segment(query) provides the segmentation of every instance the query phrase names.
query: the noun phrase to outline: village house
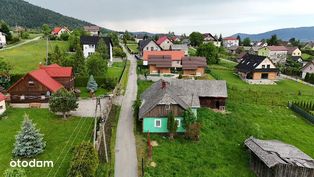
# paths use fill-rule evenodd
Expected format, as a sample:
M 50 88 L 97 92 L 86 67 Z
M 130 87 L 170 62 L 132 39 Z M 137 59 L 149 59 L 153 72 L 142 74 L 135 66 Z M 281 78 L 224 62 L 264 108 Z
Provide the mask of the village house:
M 72 67 L 62 67 L 56 64 L 53 64 L 48 66 L 40 66 L 39 69 L 30 72 L 23 77 L 10 87 L 7 92 L 10 94 L 11 103 L 47 103 L 51 94 L 56 92 L 62 88 L 69 90 L 74 90 L 74 75 Z
M 149 70 L 150 74 L 171 74 L 172 62 L 171 56 L 157 56 L 151 55 L 149 56 L 148 57 L 148 62 Z
M 253 55 L 248 54 L 243 57 L 243 58 L 241 62 L 236 66 L 236 70 L 241 78 L 249 83 L 254 84 L 273 84 L 277 77 L 279 71 L 273 63 L 268 57 Z
M 6 110 L 6 105 L 5 100 L 6 102 L 6 96 L 4 96 L 0 91 L 0 116 L 3 115 L 3 114 Z
M 294 146 L 289 144 L 284 143 L 280 141 L 274 140 L 261 140 L 251 137 L 244 142 L 249 152 L 250 160 L 250 167 L 258 177 L 314 177 L 314 160 L 309 156 Z
M 186 57 L 187 55 L 188 57 L 189 52 L 188 54 L 188 50 L 189 48 L 187 44 L 174 44 L 171 46 L 171 50 L 176 51 L 183 51 Z
M 302 54 L 301 50 L 297 47 L 286 47 L 288 52 L 286 53 L 290 56 L 294 56 L 292 57 L 297 56 L 299 57 L 303 55 Z
M 143 40 L 139 41 L 139 44 L 140 54 L 143 55 L 144 51 L 160 51 L 162 50 L 159 46 L 155 41 L 151 39 L 146 39 L 148 40 Z
M 93 26 L 84 26 L 84 31 L 88 32 L 91 36 L 99 36 L 100 34 L 100 27 L 95 25 L 91 25 Z
M 188 80 L 170 79 L 168 81 L 162 80 L 155 83 L 149 88 L 141 95 L 141 101 L 142 103 L 139 109 L 139 118 L 142 122 L 143 132 L 158 133 L 168 133 L 167 124 L 167 115 L 171 112 L 174 114 L 175 118 L 178 122 L 178 127 L 177 132 L 185 132 L 184 124 L 183 119 L 183 115 L 186 110 L 191 109 L 197 117 L 197 109 L 203 107 L 220 110 L 225 110 L 226 101 L 228 96 L 227 93 L 227 88 L 226 81 L 210 80 Z
M 108 54 L 110 62 L 114 61 L 113 60 L 113 44 L 111 38 L 107 37 L 89 36 L 81 36 L 80 40 L 83 47 L 83 53 L 85 58 L 87 58 L 91 55 L 96 52 L 96 50 L 98 43 L 101 40 L 99 39 L 103 39 L 107 47 Z
M 306 74 L 314 74 L 314 60 L 311 61 L 304 65 L 302 69 L 301 68 L 302 74 L 302 78 L 303 80 L 306 76 Z
M 210 33 L 204 33 L 203 36 L 204 36 L 204 40 L 203 43 L 206 44 L 211 43 L 215 45 L 217 47 L 221 47 L 221 41 L 218 40 L 217 37 L 214 36 Z
M 156 42 L 162 49 L 163 50 L 170 50 L 172 45 L 173 45 L 172 41 L 166 36 L 163 36 L 159 38 Z
M 200 76 L 204 75 L 205 71 L 205 69 L 207 66 L 207 61 L 205 57 L 184 57 L 182 60 L 182 65 L 183 75 L 186 76 Z
M 259 49 L 258 54 L 259 56 L 263 56 L 267 57 L 275 64 L 282 64 L 286 63 L 287 58 L 288 50 L 285 46 L 268 46 Z
M 59 37 L 64 33 L 70 33 L 70 30 L 66 27 L 56 27 L 52 30 L 51 34 L 57 37 Z
M 175 36 L 171 38 L 171 41 L 174 42 L 181 42 L 181 39 L 179 37 Z
M 224 47 L 227 48 L 234 47 L 238 47 L 239 45 L 239 40 L 237 38 L 231 37 L 225 37 L 227 38 L 223 38 L 223 42 L 222 42 Z
M 6 35 L 2 32 L 0 30 L 0 48 L 3 48 L 6 44 Z
M 307 44 L 303 47 L 306 49 L 314 50 L 314 42 L 313 41 L 306 43 Z
M 172 62 L 171 67 L 174 68 L 182 68 L 182 59 L 185 55 L 183 51 L 144 51 L 143 58 L 143 65 L 147 66 L 148 64 L 148 58 L 151 56 L 170 56 Z

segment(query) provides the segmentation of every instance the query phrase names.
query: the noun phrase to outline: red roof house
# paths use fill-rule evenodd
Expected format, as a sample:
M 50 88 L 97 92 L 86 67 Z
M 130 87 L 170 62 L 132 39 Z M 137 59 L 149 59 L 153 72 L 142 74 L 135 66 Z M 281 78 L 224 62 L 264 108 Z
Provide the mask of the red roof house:
M 70 32 L 68 28 L 64 27 L 55 27 L 52 31 L 51 33 L 52 35 L 60 37 L 62 33 L 69 33 Z
M 143 59 L 144 61 L 148 61 L 149 56 L 171 56 L 171 60 L 174 61 L 181 61 L 182 59 L 185 55 L 184 51 L 144 51 L 143 55 Z
M 172 41 L 166 36 L 163 36 L 159 38 L 156 42 L 163 50 L 171 50 L 171 46 L 173 45 Z
M 62 88 L 66 88 L 66 89 L 70 90 L 74 89 L 74 78 L 73 71 L 71 67 L 62 67 L 58 65 L 55 64 L 47 66 L 40 66 L 39 69 L 32 71 L 27 74 L 7 90 L 10 95 L 12 103 L 17 103 L 48 102 L 49 97 L 51 94 L 56 92 Z

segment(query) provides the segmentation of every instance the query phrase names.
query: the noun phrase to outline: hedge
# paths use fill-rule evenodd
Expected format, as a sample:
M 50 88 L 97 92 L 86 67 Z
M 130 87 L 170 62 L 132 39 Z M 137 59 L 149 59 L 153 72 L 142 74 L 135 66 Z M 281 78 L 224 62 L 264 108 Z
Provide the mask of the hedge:
M 94 77 L 95 80 L 99 86 L 99 87 L 103 88 L 107 90 L 111 90 L 115 88 L 116 84 L 118 83 L 117 79 L 115 79 L 104 77 Z M 76 77 L 75 80 L 75 87 L 86 87 L 89 79 L 89 77 Z

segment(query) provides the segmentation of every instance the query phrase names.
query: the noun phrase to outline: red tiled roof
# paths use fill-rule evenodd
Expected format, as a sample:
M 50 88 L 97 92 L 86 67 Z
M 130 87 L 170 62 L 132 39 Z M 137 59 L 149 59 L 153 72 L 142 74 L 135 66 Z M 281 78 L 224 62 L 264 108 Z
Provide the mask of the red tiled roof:
M 288 51 L 288 49 L 284 46 L 268 46 L 267 48 L 271 51 Z
M 72 75 L 72 67 L 62 67 L 57 64 L 51 64 L 53 65 L 45 66 L 40 66 L 40 70 L 41 69 L 45 70 L 48 74 L 50 76 L 54 78 L 61 77 L 71 77 Z
M 222 40 L 239 40 L 237 38 L 231 37 L 227 37 Z
M 50 91 L 55 92 L 62 88 L 63 87 L 62 84 L 61 84 L 55 80 L 50 76 L 48 74 L 44 69 L 39 69 L 31 72 L 28 74 L 30 75 L 39 82 L 50 90 Z
M 143 58 L 144 61 L 147 61 L 150 55 L 151 56 L 171 56 L 171 60 L 173 61 L 182 60 L 182 59 L 185 55 L 184 51 L 144 51 Z
M 4 96 L 0 91 L 0 101 L 2 101 L 6 100 L 6 96 Z
M 52 32 L 54 34 L 58 34 L 62 29 L 62 27 L 55 27 Z
M 168 37 L 167 36 L 163 36 L 159 38 L 156 42 L 158 45 L 162 44 L 164 41 L 168 39 Z

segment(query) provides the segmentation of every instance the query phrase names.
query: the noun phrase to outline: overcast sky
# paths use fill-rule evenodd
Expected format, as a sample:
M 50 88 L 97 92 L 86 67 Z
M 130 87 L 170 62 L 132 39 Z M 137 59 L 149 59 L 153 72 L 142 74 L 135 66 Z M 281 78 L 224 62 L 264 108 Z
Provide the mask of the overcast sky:
M 314 0 L 156 0 L 153 1 L 149 0 L 25 0 L 31 3 L 57 12 L 93 23 L 106 28 L 122 31 L 127 30 L 132 31 L 165 32 L 173 31 L 179 34 L 185 33 L 189 35 L 192 31 L 209 32 L 216 34 L 222 33 L 225 37 L 239 32 L 246 33 L 258 33 L 280 28 L 308 26 L 314 26 L 314 12 L 313 8 L 314 4 Z

